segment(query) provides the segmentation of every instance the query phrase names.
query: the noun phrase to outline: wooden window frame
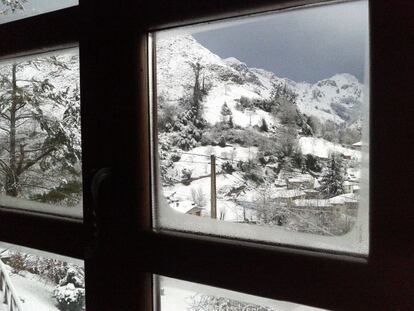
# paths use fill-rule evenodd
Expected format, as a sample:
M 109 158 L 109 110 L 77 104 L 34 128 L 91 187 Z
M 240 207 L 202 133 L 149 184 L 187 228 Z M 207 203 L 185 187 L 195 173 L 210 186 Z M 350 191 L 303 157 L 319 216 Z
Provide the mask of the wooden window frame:
M 413 46 L 408 34 L 413 27 L 413 3 L 406 1 L 370 0 L 370 98 L 371 104 L 370 139 L 370 253 L 368 259 L 278 246 L 266 246 L 250 242 L 238 242 L 223 238 L 209 238 L 192 234 L 164 232 L 154 233 L 151 227 L 151 163 L 149 134 L 147 40 L 148 31 L 287 7 L 334 1 L 278 0 L 243 1 L 239 0 L 181 1 L 177 0 L 127 1 L 113 5 L 94 0 L 80 0 L 79 6 L 11 22 L 0 26 L 0 57 L 20 55 L 79 43 L 81 84 L 84 212 L 84 220 L 55 217 L 0 207 L 0 240 L 86 260 L 87 311 L 122 310 L 153 310 L 152 273 L 270 298 L 335 310 L 408 310 L 413 307 L 413 253 L 412 232 L 414 216 L 410 184 L 414 172 L 409 149 L 414 137 L 409 117 L 412 113 L 411 100 L 414 96 L 410 79 L 413 62 Z M 394 162 L 396 149 L 400 154 Z

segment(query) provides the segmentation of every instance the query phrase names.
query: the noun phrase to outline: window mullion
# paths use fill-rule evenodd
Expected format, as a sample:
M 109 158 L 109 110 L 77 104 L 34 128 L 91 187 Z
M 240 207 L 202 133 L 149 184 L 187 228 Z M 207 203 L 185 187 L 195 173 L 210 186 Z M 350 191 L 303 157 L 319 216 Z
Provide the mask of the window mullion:
M 51 47 L 64 47 L 71 46 L 79 40 L 79 7 L 75 6 L 70 8 L 60 10 L 31 17 L 3 24 L 0 25 L 0 38 L 2 38 L 0 42 L 0 57 L 9 56 L 15 56 L 21 54 L 27 54 L 33 52 L 38 52 Z
M 84 255 L 85 236 L 83 222 L 79 219 L 71 219 L 63 217 L 37 214 L 32 212 L 24 211 L 12 210 L 8 208 L 0 208 L 0 217 L 1 221 L 0 232 L 0 241 L 12 243 L 76 258 L 82 259 Z

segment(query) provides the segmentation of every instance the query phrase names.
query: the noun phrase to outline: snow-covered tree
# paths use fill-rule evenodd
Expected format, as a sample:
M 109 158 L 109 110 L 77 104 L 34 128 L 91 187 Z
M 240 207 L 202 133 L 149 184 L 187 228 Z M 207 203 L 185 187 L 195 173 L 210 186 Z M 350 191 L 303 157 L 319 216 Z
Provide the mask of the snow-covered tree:
M 231 311 L 249 310 L 264 311 L 273 311 L 273 309 L 269 307 L 259 305 L 235 300 L 223 297 L 218 297 L 210 295 L 199 294 L 195 294 L 187 299 L 188 303 L 187 310 L 192 311 L 222 310 Z
M 220 113 L 222 118 L 223 122 L 227 121 L 227 117 L 231 116 L 232 114 L 232 112 L 228 106 L 226 102 L 222 105 Z
M 24 9 L 23 4 L 24 3 L 28 1 L 26 0 L 0 0 L 0 15 L 6 14 L 13 13 L 18 10 L 22 10 Z
M 4 179 L 0 183 L 5 194 L 13 197 L 22 196 L 29 196 L 47 192 L 58 187 L 64 187 L 67 182 L 75 180 L 80 183 L 80 159 L 81 155 L 80 136 L 80 100 L 78 75 L 74 73 L 73 66 L 79 61 L 76 55 L 42 57 L 25 61 L 8 64 L 0 67 L 0 171 Z
M 261 120 L 260 130 L 264 132 L 268 132 L 269 128 L 267 123 L 265 119 L 263 117 Z
M 276 225 L 281 226 L 286 224 L 288 214 L 285 209 L 278 205 L 281 204 L 272 200 L 271 195 L 272 192 L 269 183 L 265 183 L 263 187 L 260 188 L 261 190 L 256 196 L 254 200 L 258 223 L 264 225 Z
M 194 63 L 190 63 L 190 65 L 194 73 L 194 82 L 192 96 L 192 108 L 196 111 L 194 111 L 197 117 L 201 117 L 202 111 L 202 104 L 201 104 L 205 90 L 203 88 L 205 83 L 201 84 L 200 83 L 200 77 L 201 73 L 204 68 L 205 67 L 201 65 L 199 61 L 198 61 Z
M 331 197 L 345 193 L 343 187 L 345 172 L 344 174 L 343 160 L 339 154 L 332 153 L 329 158 L 328 165 L 325 172 L 322 177 L 320 182 L 321 186 L 320 191 L 327 197 Z

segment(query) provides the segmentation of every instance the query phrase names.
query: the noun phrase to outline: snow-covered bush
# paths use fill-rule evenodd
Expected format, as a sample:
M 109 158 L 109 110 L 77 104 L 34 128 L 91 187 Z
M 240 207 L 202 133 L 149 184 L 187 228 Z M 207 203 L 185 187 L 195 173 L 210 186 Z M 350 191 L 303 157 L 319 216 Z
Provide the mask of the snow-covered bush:
M 235 170 L 233 166 L 230 162 L 231 161 L 227 161 L 223 163 L 221 167 L 224 172 L 228 174 L 232 174 Z
M 55 288 L 54 292 L 54 296 L 57 301 L 58 306 L 60 310 L 65 311 L 79 311 L 84 309 L 85 299 L 84 278 L 83 271 L 75 268 L 69 268 L 66 275 L 60 282 L 59 285 Z
M 4 261 L 7 263 L 11 268 L 12 266 L 12 273 L 14 273 L 18 274 L 22 271 L 26 270 L 25 255 L 19 252 L 13 252 L 7 260 Z
M 275 311 L 272 308 L 235 300 L 223 297 L 219 297 L 208 295 L 200 294 L 196 294 L 186 299 L 188 300 L 188 305 L 187 310 L 192 311 L 216 310 L 237 311 L 244 310 L 271 311 Z
M 76 288 L 73 283 L 69 283 L 69 284 L 61 286 L 56 287 L 54 291 L 54 295 L 57 301 L 59 309 L 63 311 L 78 311 L 83 309 L 85 298 L 85 290 L 82 288 Z
M 189 184 L 190 182 L 191 177 L 192 175 L 192 171 L 191 169 L 183 168 L 181 171 L 181 176 L 183 185 L 184 184 Z
M 191 194 L 193 202 L 199 207 L 203 207 L 207 205 L 206 197 L 201 187 L 197 188 L 199 189 L 191 188 Z

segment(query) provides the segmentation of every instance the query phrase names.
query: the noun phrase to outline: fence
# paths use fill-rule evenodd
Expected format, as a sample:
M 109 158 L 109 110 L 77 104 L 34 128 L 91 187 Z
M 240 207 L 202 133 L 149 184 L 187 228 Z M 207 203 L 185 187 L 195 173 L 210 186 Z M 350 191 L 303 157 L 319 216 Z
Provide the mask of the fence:
M 2 291 L 3 295 L 3 303 L 8 306 L 7 307 L 7 311 L 24 311 L 24 309 L 21 304 L 20 299 L 14 287 L 11 282 L 8 272 L 4 264 L 0 258 L 0 290 Z

